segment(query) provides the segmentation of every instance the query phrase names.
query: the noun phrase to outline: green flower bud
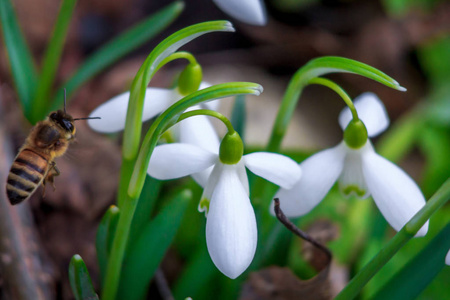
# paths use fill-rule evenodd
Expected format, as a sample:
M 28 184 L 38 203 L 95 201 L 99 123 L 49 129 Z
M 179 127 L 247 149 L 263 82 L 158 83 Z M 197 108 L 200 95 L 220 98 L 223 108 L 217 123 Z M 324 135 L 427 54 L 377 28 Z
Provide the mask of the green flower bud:
M 232 133 L 227 133 L 221 142 L 220 146 L 219 155 L 220 161 L 225 164 L 237 164 L 243 156 L 243 143 L 237 131 Z
M 358 149 L 365 145 L 366 142 L 368 138 L 368 135 L 367 130 L 364 124 L 361 120 L 351 120 L 344 131 L 344 140 L 348 147 L 355 149 Z
M 200 65 L 196 63 L 190 63 L 181 73 L 178 80 L 178 88 L 181 95 L 188 95 L 198 90 L 202 79 L 202 69 Z

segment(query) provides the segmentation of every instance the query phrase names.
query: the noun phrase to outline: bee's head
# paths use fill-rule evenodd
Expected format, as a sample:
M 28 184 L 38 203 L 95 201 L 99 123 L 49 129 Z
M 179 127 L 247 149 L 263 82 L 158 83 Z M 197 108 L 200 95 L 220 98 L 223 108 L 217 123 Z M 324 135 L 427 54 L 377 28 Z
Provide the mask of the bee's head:
M 73 117 L 61 110 L 59 110 L 49 114 L 49 119 L 58 125 L 66 131 L 71 134 L 74 135 L 76 130 L 74 125 L 74 121 Z

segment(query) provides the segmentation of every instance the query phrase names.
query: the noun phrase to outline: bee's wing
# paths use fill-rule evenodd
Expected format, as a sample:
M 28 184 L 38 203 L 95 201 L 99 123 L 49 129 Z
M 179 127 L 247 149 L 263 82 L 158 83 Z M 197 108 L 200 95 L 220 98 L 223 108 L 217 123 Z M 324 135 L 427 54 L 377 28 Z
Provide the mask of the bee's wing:
M 40 143 L 44 146 L 50 146 L 61 138 L 61 136 L 58 130 L 54 127 L 50 125 L 44 125 L 38 131 L 36 136 Z

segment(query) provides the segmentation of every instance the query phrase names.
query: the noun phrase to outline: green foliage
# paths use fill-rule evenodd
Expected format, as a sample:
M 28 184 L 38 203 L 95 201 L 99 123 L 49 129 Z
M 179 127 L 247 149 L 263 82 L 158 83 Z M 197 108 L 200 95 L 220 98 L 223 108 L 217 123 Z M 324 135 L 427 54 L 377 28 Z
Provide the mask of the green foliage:
M 0 0 L 0 17 L 2 28 L 3 38 L 7 49 L 8 57 L 16 89 L 25 117 L 33 124 L 43 119 L 50 110 L 61 109 L 63 102 L 64 87 L 70 97 L 82 84 L 115 62 L 153 37 L 167 27 L 180 13 L 185 5 L 181 2 L 174 2 L 154 15 L 148 18 L 111 41 L 86 59 L 74 74 L 60 87 L 54 98 L 52 89 L 67 32 L 76 2 L 75 0 L 66 0 L 62 2 L 52 38 L 51 38 L 44 58 L 41 73 L 36 70 L 30 51 L 27 46 L 19 26 L 17 18 L 9 0 Z
M 74 255 L 70 261 L 69 270 L 69 277 L 71 288 L 76 300 L 92 300 L 99 299 L 94 289 L 90 278 L 89 273 L 83 260 L 79 255 Z
M 120 285 L 118 293 L 118 299 L 142 299 L 144 298 L 151 279 L 162 260 L 180 226 L 184 214 L 192 197 L 191 191 L 183 190 L 174 196 L 155 218 L 145 225 L 140 234 L 130 245 L 124 261 L 124 266 L 121 275 Z

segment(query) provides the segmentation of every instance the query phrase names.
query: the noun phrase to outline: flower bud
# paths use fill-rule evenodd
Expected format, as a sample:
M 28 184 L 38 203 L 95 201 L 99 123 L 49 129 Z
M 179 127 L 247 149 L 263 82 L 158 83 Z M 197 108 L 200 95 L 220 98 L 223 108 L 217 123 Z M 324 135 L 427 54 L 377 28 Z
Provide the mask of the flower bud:
M 351 120 L 344 131 L 344 140 L 347 146 L 354 149 L 358 149 L 365 145 L 368 138 L 368 135 L 367 130 L 364 124 L 361 120 Z
M 243 156 L 243 143 L 238 133 L 236 131 L 232 133 L 227 133 L 223 139 L 220 145 L 219 155 L 220 161 L 224 164 L 237 164 Z
M 178 87 L 180 95 L 188 95 L 198 90 L 202 80 L 202 69 L 200 65 L 196 63 L 190 63 L 181 73 L 178 80 Z

